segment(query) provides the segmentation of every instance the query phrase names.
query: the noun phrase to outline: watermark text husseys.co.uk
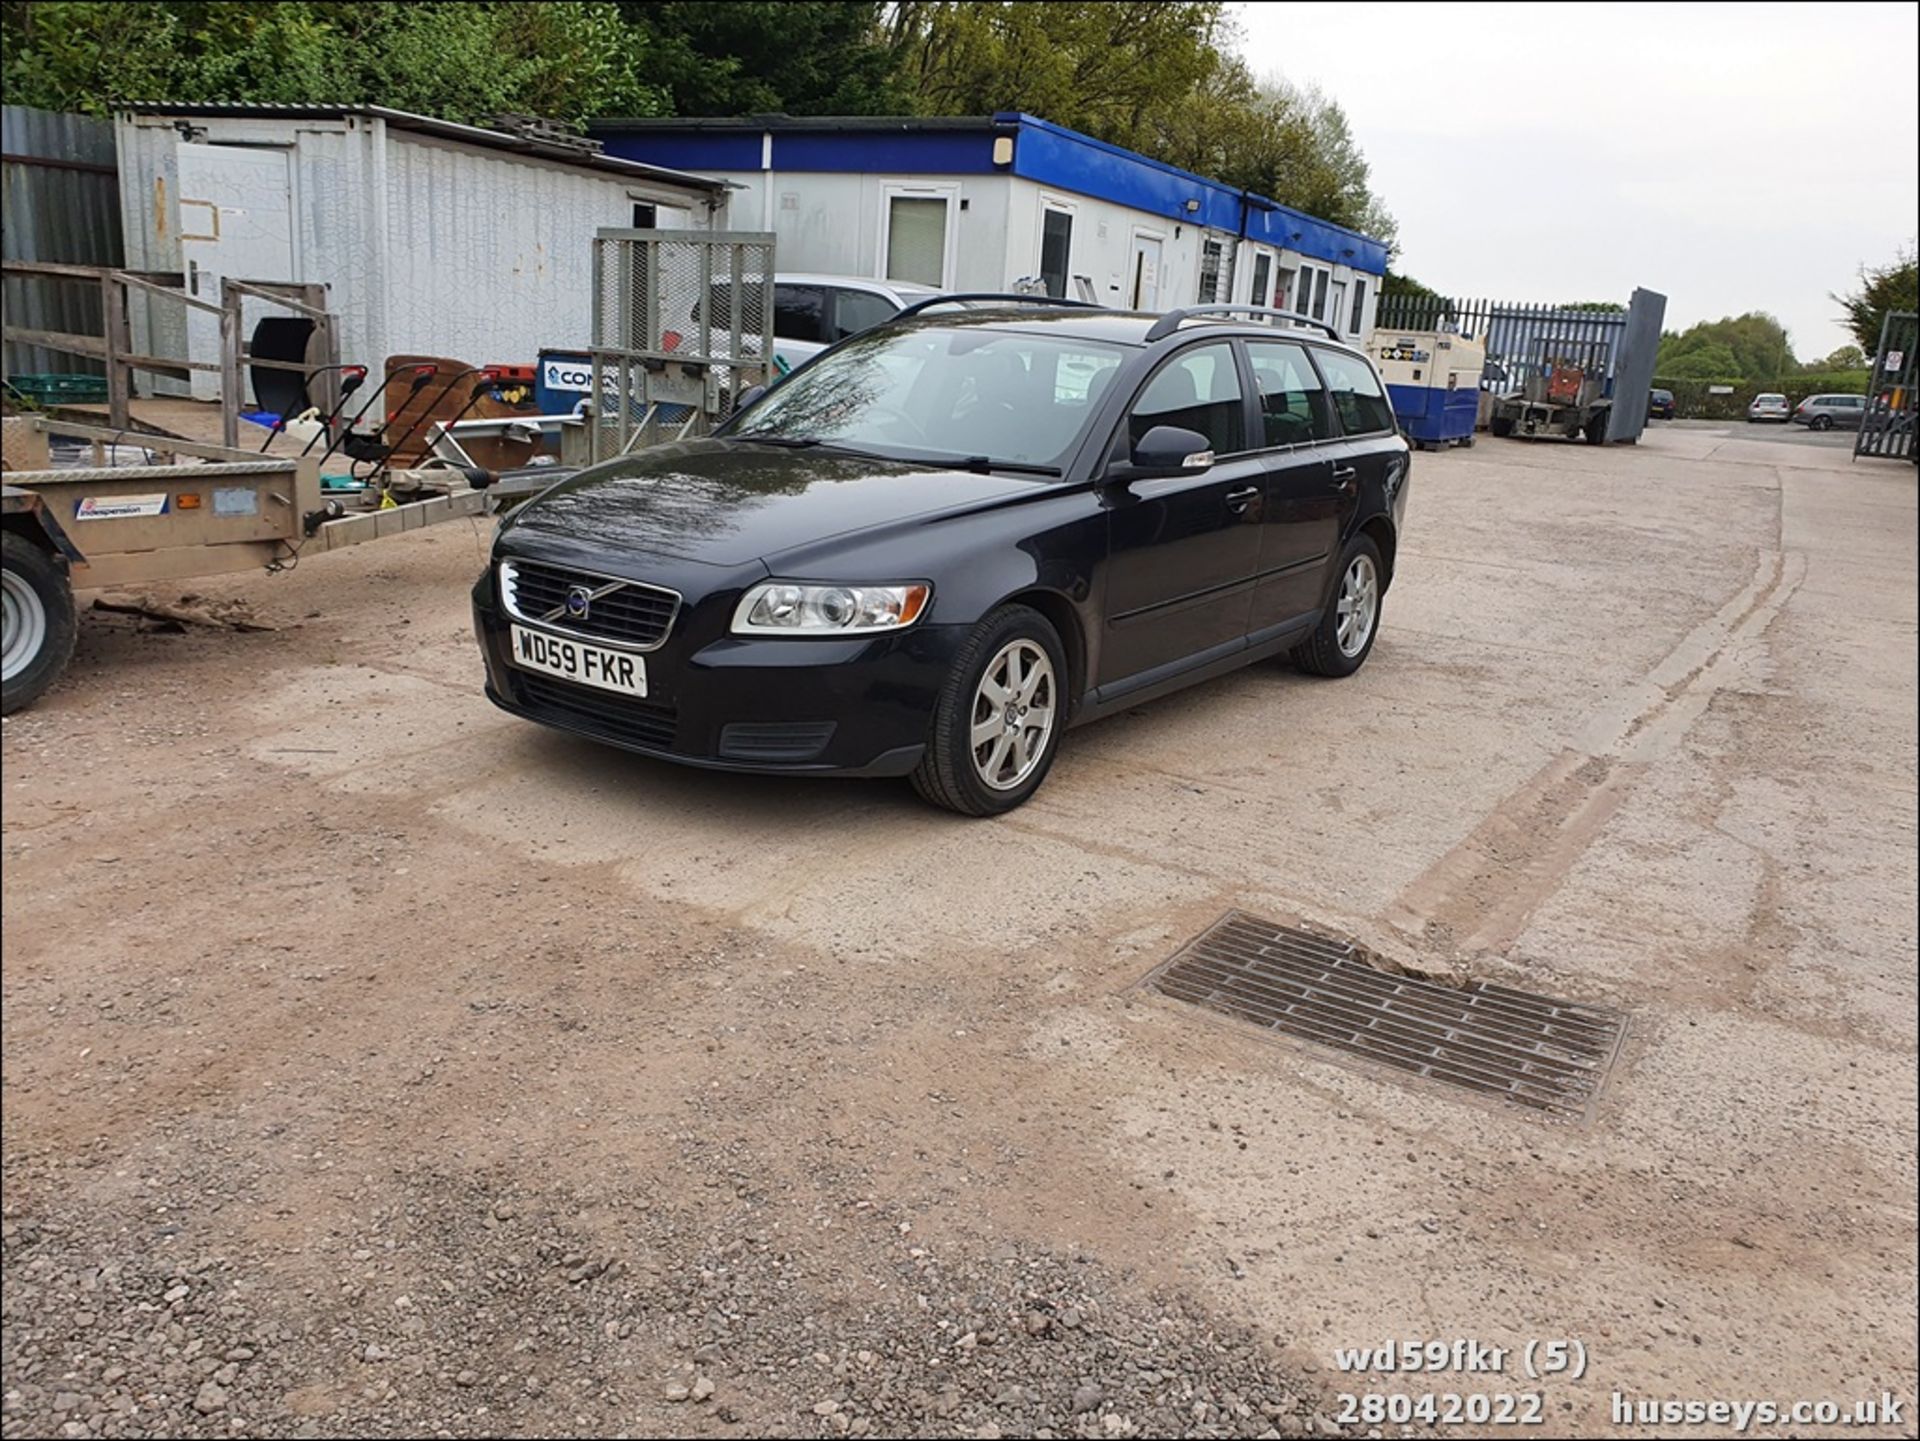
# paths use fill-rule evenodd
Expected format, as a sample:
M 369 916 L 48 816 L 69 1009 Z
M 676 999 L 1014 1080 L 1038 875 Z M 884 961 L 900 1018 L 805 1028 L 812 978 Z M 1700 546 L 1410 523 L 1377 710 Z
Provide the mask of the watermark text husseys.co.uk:
M 1825 1425 L 1830 1426 L 1893 1426 L 1905 1423 L 1908 1403 L 1887 1393 L 1855 1402 L 1746 1400 L 1742 1401 L 1651 1399 L 1632 1398 L 1616 1391 L 1611 1394 L 1610 1415 L 1614 1426 L 1669 1426 L 1710 1424 L 1730 1427 L 1738 1434 L 1757 1427 Z

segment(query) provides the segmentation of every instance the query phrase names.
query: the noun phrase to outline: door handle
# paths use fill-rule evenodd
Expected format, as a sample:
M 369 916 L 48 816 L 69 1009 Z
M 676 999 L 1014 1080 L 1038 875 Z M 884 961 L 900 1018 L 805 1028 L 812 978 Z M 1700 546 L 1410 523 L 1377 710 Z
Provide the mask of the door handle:
M 1224 498 L 1227 508 L 1236 512 L 1245 510 L 1248 506 L 1260 493 L 1259 486 L 1250 486 L 1228 492 Z
M 1336 488 L 1343 489 L 1350 488 L 1356 480 L 1357 472 L 1356 467 L 1335 465 L 1332 475 Z

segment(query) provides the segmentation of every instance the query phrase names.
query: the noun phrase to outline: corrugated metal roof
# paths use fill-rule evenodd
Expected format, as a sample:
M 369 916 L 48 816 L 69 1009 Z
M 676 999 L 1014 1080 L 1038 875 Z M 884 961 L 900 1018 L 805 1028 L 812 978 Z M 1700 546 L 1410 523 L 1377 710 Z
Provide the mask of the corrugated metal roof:
M 734 187 L 728 182 L 712 177 L 575 149 L 500 130 L 457 123 L 377 105 L 222 103 L 127 102 L 117 107 L 120 113 L 154 116 L 303 119 L 343 119 L 350 116 L 381 119 L 394 129 L 427 135 L 542 160 L 617 173 L 719 194 Z

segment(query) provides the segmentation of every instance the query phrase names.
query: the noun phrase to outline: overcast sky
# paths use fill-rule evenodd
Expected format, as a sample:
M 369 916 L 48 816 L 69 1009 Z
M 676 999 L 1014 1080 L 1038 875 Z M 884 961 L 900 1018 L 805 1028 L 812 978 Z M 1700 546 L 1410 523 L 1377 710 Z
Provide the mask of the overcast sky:
M 1920 86 L 1916 82 L 1916 5 L 1550 5 L 1249 3 L 1237 6 L 1242 52 L 1256 72 L 1319 85 L 1345 109 L 1372 169 L 1374 187 L 1400 222 L 1398 269 L 1445 293 L 1529 301 L 1622 299 L 1638 284 L 1667 295 L 1667 329 L 1757 309 L 1782 319 L 1802 360 L 1850 342 L 1827 292 L 1850 289 L 1860 262 L 1885 263 L 1916 231 Z

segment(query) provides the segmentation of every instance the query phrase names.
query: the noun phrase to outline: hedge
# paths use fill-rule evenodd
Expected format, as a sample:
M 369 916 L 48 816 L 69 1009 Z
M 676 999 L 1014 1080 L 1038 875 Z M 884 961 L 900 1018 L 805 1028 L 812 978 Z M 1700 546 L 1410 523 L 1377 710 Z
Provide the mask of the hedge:
M 1865 394 L 1871 373 L 1863 370 L 1797 374 L 1779 381 L 1759 382 L 1730 378 L 1721 380 L 1655 377 L 1652 388 L 1672 391 L 1677 417 L 1695 419 L 1744 419 L 1752 398 L 1763 393 L 1785 393 L 1791 407 L 1810 395 L 1832 393 Z M 1709 387 L 1716 385 L 1732 386 L 1731 394 L 1709 394 Z

